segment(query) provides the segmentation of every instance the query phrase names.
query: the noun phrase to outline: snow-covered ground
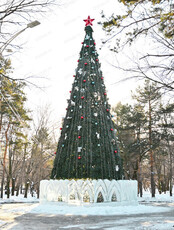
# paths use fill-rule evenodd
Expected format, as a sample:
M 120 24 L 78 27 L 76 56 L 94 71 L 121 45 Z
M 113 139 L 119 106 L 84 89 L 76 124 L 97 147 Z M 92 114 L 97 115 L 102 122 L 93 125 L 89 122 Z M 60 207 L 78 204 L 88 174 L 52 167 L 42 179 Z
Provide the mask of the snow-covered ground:
M 150 192 L 144 192 L 143 197 L 138 197 L 139 204 L 135 203 L 126 203 L 122 202 L 102 203 L 91 204 L 87 203 L 79 204 L 69 204 L 62 202 L 47 202 L 39 205 L 39 200 L 35 197 L 28 196 L 28 198 L 23 198 L 23 194 L 17 197 L 13 196 L 8 199 L 4 196 L 4 199 L 0 199 L 0 203 L 37 203 L 30 208 L 25 211 L 25 206 L 22 206 L 22 212 L 27 213 L 27 212 L 34 213 L 60 214 L 65 215 L 119 215 L 124 214 L 124 215 L 145 213 L 149 213 L 164 212 L 170 209 L 167 207 L 158 207 L 157 203 L 161 204 L 162 202 L 167 203 L 174 203 L 174 196 L 170 197 L 169 192 L 161 194 L 156 194 L 155 198 L 152 198 Z M 149 203 L 155 202 L 156 206 L 143 205 Z M 13 210 L 17 212 L 19 210 Z
M 141 197 L 138 197 L 138 201 L 141 202 L 174 202 L 174 186 L 173 189 L 173 196 L 170 196 L 168 190 L 165 195 L 165 193 L 159 194 L 158 191 L 156 191 L 155 198 L 152 198 L 150 192 L 148 191 L 143 191 L 143 195 L 142 199 Z
M 24 198 L 24 194 L 20 194 L 19 196 L 10 196 L 10 198 L 7 198 L 7 196 L 5 193 L 3 196 L 3 199 L 0 198 L 0 204 L 5 203 L 31 203 L 29 202 L 34 203 L 39 202 L 39 199 L 36 198 L 36 194 L 34 194 L 33 198 L 29 193 L 27 197 L 28 198 Z
M 145 190 L 142 198 L 138 197 L 138 203 L 133 203 L 128 205 L 125 203 L 120 204 L 119 202 L 106 203 L 78 204 L 69 204 L 62 202 L 48 202 L 40 204 L 38 199 L 29 195 L 28 198 L 23 198 L 23 195 L 15 197 L 0 199 L 0 228 L 9 229 L 23 229 L 24 223 L 30 219 L 31 224 L 33 220 L 33 227 L 29 228 L 35 230 L 37 225 L 36 221 L 42 222 L 42 218 L 48 218 L 55 218 L 55 223 L 50 219 L 50 223 L 46 223 L 49 227 L 49 224 L 53 224 L 57 227 L 56 223 L 56 218 L 60 218 L 59 223 L 61 225 L 61 229 L 105 229 L 110 230 L 115 229 L 122 230 L 132 229 L 155 230 L 159 230 L 163 229 L 167 230 L 174 229 L 174 196 L 170 197 L 168 192 L 165 194 L 159 194 L 157 193 L 155 198 L 151 198 L 150 192 L 145 192 Z M 8 217 L 17 215 L 21 221 L 16 222 L 15 218 L 9 221 Z M 67 217 L 72 217 L 79 220 L 76 222 L 68 221 Z M 6 228 L 6 226 L 11 226 L 12 222 L 16 224 L 14 228 Z M 90 218 L 92 222 L 85 223 L 85 218 Z M 99 218 L 98 222 L 93 220 Z M 107 227 L 109 226 L 120 226 L 118 227 Z

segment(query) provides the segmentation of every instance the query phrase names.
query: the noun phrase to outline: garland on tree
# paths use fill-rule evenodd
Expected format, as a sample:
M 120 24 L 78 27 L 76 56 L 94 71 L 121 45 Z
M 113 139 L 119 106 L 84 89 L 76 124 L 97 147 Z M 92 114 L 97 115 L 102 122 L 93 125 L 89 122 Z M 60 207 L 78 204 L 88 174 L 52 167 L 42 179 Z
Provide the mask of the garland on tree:
M 59 140 L 51 176 L 52 179 L 70 179 L 74 178 L 78 179 L 82 178 L 101 179 L 122 179 L 123 172 L 119 149 L 117 143 L 116 133 L 110 112 L 106 90 L 97 52 L 95 48 L 96 44 L 92 36 L 93 31 L 91 27 L 93 19 L 88 16 L 88 19 L 84 20 L 86 24 L 85 30 L 86 34 L 82 46 L 75 75 L 72 76 L 75 78 L 72 87 L 70 98 L 68 102 L 67 112 L 61 130 L 61 135 Z

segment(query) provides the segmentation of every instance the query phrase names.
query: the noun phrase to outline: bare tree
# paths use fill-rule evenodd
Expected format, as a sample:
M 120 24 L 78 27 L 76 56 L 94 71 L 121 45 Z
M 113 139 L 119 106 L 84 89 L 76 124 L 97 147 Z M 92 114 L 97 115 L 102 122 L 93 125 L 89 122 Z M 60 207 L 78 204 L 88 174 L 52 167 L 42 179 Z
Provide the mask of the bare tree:
M 50 114 L 51 114 L 50 110 L 48 106 L 43 107 L 45 108 L 39 108 L 37 118 L 36 117 L 37 121 L 35 119 L 34 124 L 33 133 L 30 141 L 30 145 L 28 147 L 26 151 L 28 152 L 27 156 L 29 157 L 25 158 L 24 169 L 25 173 L 24 173 L 25 195 L 26 198 L 27 196 L 27 192 L 30 185 L 31 193 L 33 193 L 33 190 L 37 191 L 37 195 L 39 198 L 39 191 L 40 181 L 44 179 L 49 179 L 50 177 L 53 163 L 54 155 L 55 157 L 54 152 L 56 151 L 57 139 L 55 142 L 54 135 L 54 130 L 56 126 L 55 124 L 51 124 L 50 119 Z
M 60 0 L 11 0 L 13 1 L 5 0 L 1 0 L 0 11 L 0 36 L 1 44 L 4 44 L 21 25 L 26 25 L 29 21 L 33 21 L 33 16 L 35 19 L 36 15 L 43 14 L 52 9 L 51 7 L 54 5 L 58 5 L 58 1 L 60 4 Z
M 128 56 L 129 50 L 128 46 L 130 45 L 138 49 L 136 52 L 134 58 L 129 55 L 128 64 L 126 67 L 121 63 L 114 64 L 116 68 L 123 70 L 126 74 L 126 79 L 138 78 L 139 79 L 147 79 L 158 83 L 161 88 L 168 92 L 174 91 L 174 82 L 173 78 L 174 68 L 173 64 L 174 56 L 174 44 L 173 46 L 174 32 L 173 26 L 174 18 L 174 11 L 173 4 L 169 1 L 138 1 L 120 0 L 120 4 L 125 5 L 123 13 L 119 15 L 113 15 L 108 18 L 103 14 L 104 22 L 99 22 L 108 33 L 108 38 L 103 41 L 104 44 L 109 44 L 110 50 L 116 53 L 125 53 L 124 57 Z M 137 47 L 137 42 L 143 39 L 139 47 Z M 146 49 L 143 49 L 145 45 Z

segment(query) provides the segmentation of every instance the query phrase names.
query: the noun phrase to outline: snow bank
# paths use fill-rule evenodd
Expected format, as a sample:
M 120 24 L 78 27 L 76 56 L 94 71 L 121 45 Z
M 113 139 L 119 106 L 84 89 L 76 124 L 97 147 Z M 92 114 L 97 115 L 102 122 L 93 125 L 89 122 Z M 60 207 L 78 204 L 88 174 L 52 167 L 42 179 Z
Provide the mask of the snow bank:
M 121 202 L 137 202 L 137 181 L 129 180 L 112 180 L 110 181 L 106 179 L 104 180 L 98 179 L 100 180 L 89 180 L 91 179 L 84 180 L 81 179 L 77 180 L 42 180 L 40 183 L 40 202 L 51 201 L 61 201 L 71 203 L 78 203 L 78 202 L 82 203 L 87 202 L 91 203 L 102 202 L 110 202 L 114 201 Z
M 3 199 L 0 198 L 0 203 L 38 203 L 39 201 L 40 200 L 35 197 L 38 195 L 34 194 L 33 198 L 31 195 L 31 194 L 28 193 L 27 198 L 24 198 L 24 194 L 20 194 L 17 196 L 10 196 L 10 199 L 9 197 L 8 199 L 6 194 L 3 195 Z
M 164 203 L 174 202 L 174 185 L 173 188 L 173 196 L 170 196 L 169 191 L 166 191 L 166 193 L 159 194 L 158 190 L 156 190 L 155 197 L 152 197 L 152 196 L 150 191 L 143 191 L 143 197 L 138 197 L 138 201 L 140 202 L 144 202 L 148 203 L 149 201 L 149 203 L 154 202 L 161 202 L 159 203 L 166 202 Z

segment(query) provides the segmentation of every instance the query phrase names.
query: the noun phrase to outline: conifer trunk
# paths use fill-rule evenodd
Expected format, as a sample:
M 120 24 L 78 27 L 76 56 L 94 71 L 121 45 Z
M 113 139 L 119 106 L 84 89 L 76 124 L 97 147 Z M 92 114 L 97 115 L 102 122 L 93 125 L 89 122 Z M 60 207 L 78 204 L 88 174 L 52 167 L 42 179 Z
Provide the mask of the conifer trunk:
M 29 181 L 27 180 L 25 184 L 25 189 L 24 198 L 27 198 L 29 185 Z
M 155 197 L 155 188 L 154 173 L 154 158 L 153 153 L 154 155 L 152 148 L 152 124 L 151 111 L 152 113 L 151 106 L 151 101 L 149 97 L 149 147 L 150 151 L 149 149 L 150 157 L 150 161 L 151 177 L 151 191 L 152 197 Z
M 15 180 L 17 179 L 13 178 L 12 179 L 12 188 L 11 195 L 14 196 L 15 188 Z
M 6 141 L 4 153 L 3 162 L 3 169 L 2 173 L 1 188 L 1 198 L 3 198 L 3 190 L 5 178 L 5 174 L 6 160 L 7 151 L 8 143 L 8 135 L 7 134 L 10 127 L 10 124 L 8 124 L 7 129 L 5 132 L 5 135 Z

